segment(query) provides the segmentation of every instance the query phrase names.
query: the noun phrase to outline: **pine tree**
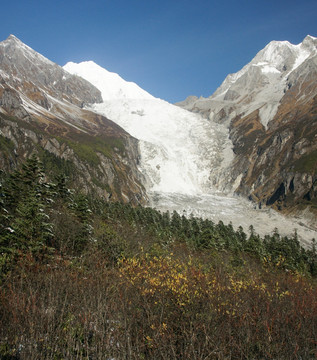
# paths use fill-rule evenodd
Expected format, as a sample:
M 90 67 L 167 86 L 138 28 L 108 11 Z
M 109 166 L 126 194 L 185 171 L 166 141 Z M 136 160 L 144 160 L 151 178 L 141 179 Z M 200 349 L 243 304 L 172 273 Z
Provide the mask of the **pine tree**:
M 1 231 L 5 232 L 1 238 L 1 247 L 5 247 L 7 250 L 22 249 L 28 249 L 34 251 L 49 245 L 53 236 L 52 229 L 52 225 L 50 224 L 48 206 L 51 201 L 51 186 L 44 181 L 44 174 L 41 167 L 41 164 L 35 155 L 34 155 L 24 163 L 21 169 L 16 171 L 8 177 L 1 193 L 2 197 L 1 208 L 1 220 L 3 220 L 5 225 Z
M 39 193 L 34 189 L 18 203 L 16 210 L 16 217 L 12 223 L 12 227 L 14 231 L 12 235 L 12 240 L 14 243 L 10 245 L 24 250 L 28 249 L 34 251 L 39 251 L 49 245 L 53 237 L 52 226 L 49 220 L 49 216 L 46 212 L 46 207 L 44 202 Z

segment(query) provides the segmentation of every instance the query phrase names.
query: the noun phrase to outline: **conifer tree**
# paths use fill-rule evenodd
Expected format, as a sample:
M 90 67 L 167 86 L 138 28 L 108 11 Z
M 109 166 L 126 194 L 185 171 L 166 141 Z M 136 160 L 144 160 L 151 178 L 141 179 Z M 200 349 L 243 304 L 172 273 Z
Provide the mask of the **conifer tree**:
M 41 164 L 35 155 L 34 155 L 23 164 L 22 169 L 16 171 L 10 175 L 6 182 L 2 192 L 1 215 L 2 220 L 7 220 L 1 230 L 6 232 L 1 239 L 1 246 L 5 246 L 8 249 L 23 249 L 38 250 L 50 244 L 50 240 L 53 238 L 52 227 L 49 220 L 48 205 L 51 200 L 51 188 L 49 184 L 45 183 Z

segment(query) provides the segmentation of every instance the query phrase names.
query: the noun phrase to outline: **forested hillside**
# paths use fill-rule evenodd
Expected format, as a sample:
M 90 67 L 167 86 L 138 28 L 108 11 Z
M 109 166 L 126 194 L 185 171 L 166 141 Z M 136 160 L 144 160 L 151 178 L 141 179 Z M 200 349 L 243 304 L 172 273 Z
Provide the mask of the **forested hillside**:
M 68 179 L 53 168 L 43 170 L 43 166 L 34 155 L 26 161 L 20 169 L 10 174 L 1 173 L 0 204 L 0 264 L 1 268 L 0 307 L 0 357 L 4 359 L 263 359 L 308 359 L 316 357 L 317 295 L 317 254 L 314 240 L 308 250 L 300 246 L 296 233 L 291 238 L 282 237 L 276 232 L 261 239 L 251 227 L 246 233 L 241 227 L 236 230 L 231 226 L 198 218 L 187 218 L 176 213 L 160 213 L 154 209 L 115 202 L 107 202 L 68 188 Z

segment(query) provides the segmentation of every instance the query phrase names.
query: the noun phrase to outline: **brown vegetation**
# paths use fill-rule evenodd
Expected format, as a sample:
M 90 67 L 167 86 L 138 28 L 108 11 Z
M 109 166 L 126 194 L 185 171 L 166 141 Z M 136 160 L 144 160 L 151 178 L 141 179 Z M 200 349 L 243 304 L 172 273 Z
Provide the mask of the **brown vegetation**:
M 1 355 L 8 359 L 208 359 L 311 359 L 316 357 L 317 295 L 316 286 L 301 276 L 277 271 L 251 263 L 240 266 L 233 265 L 232 259 L 224 254 L 209 255 L 203 262 L 199 253 L 186 254 L 177 247 L 176 254 L 156 255 L 144 254 L 121 259 L 115 266 L 96 249 L 79 258 L 63 258 L 56 256 L 46 263 L 39 264 L 31 255 L 21 255 L 18 268 L 10 274 L 2 285 L 0 294 L 1 310 Z

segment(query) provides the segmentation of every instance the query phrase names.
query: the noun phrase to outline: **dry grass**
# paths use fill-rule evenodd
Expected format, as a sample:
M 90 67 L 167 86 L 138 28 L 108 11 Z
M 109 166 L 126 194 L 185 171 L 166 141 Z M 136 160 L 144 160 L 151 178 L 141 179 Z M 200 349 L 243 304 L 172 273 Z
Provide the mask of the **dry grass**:
M 56 256 L 49 264 L 38 264 L 30 255 L 21 259 L 18 269 L 10 274 L 2 285 L 0 294 L 1 354 L 3 359 L 312 359 L 317 357 L 316 331 L 317 327 L 317 291 L 311 282 L 298 275 L 270 271 L 257 267 L 231 268 L 227 262 L 218 259 L 216 265 L 199 264 L 198 257 L 172 255 L 156 256 L 145 254 L 120 260 L 116 266 L 111 265 L 96 251 L 81 258 L 65 259 Z

